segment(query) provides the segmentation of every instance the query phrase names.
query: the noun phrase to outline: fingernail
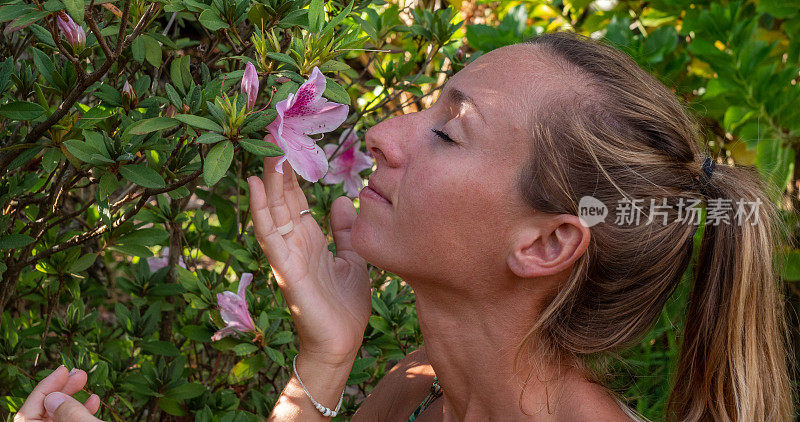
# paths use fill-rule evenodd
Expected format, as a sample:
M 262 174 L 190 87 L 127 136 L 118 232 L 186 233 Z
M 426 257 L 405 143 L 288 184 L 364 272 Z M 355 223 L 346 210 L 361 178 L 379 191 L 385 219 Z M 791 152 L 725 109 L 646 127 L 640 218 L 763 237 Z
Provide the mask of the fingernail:
M 69 377 L 70 377 L 80 372 L 78 368 L 73 368 L 73 369 L 69 371 Z
M 46 396 L 44 403 L 44 407 L 51 418 L 54 414 L 57 408 L 65 401 L 67 396 L 65 394 L 58 392 L 53 392 Z

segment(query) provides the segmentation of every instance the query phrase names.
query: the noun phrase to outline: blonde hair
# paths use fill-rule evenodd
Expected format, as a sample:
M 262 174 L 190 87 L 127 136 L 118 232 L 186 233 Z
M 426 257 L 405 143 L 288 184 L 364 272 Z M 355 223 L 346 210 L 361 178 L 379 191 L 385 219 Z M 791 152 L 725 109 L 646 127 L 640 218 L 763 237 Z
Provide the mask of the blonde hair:
M 733 220 L 706 225 L 698 258 L 679 359 L 666 414 L 667 420 L 694 421 L 704 420 L 791 421 L 793 409 L 788 371 L 782 295 L 773 265 L 779 222 L 775 206 L 765 193 L 765 184 L 755 169 L 718 164 L 709 180 L 702 171 L 704 156 L 698 145 L 697 125 L 673 93 L 623 52 L 574 33 L 544 34 L 526 42 L 552 64 L 555 73 L 569 80 L 561 85 L 558 96 L 535 108 L 531 157 L 517 180 L 521 195 L 532 208 L 546 213 L 578 215 L 580 197 L 591 196 L 607 204 L 616 204 L 619 198 L 653 200 L 705 199 L 760 201 L 756 216 L 740 224 Z M 572 274 L 520 343 L 516 357 L 533 347 L 585 362 L 594 357 L 618 351 L 639 341 L 652 327 L 691 261 L 696 225 L 679 222 L 674 200 L 668 212 L 667 224 L 599 224 L 591 228 L 591 242 L 585 254 L 576 262 Z

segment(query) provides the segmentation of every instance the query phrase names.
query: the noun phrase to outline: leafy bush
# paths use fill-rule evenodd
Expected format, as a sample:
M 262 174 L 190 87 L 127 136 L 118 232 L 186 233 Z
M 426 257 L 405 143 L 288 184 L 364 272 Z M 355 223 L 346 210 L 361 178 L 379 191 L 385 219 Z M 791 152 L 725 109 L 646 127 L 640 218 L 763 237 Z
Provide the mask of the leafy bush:
M 37 381 L 61 363 L 86 369 L 90 378 L 81 400 L 96 392 L 104 401 L 100 417 L 109 420 L 164 420 L 191 416 L 198 420 L 253 420 L 268 415 L 291 373 L 290 361 L 297 351 L 291 318 L 249 224 L 246 177 L 261 172 L 262 158 L 284 153 L 265 136 L 277 115 L 276 104 L 290 97 L 317 67 L 326 76 L 324 98 L 350 107 L 342 127 L 325 137 L 341 151 L 347 129 L 358 135 L 387 116 L 426 108 L 435 99 L 444 80 L 483 52 L 544 32 L 569 29 L 611 41 L 670 86 L 699 116 L 707 142 L 716 156 L 744 165 L 755 165 L 775 187 L 774 196 L 790 229 L 782 271 L 794 306 L 800 273 L 797 221 L 800 132 L 798 69 L 800 49 L 800 9 L 796 2 L 616 1 L 454 2 L 445 9 L 403 7 L 382 1 L 260 0 L 166 0 L 160 1 L 0 0 L 0 50 L 6 58 L 0 65 L 0 253 L 0 410 L 15 412 Z M 339 420 L 346 420 L 393 363 L 422 343 L 410 288 L 393 275 L 373 268 L 373 314 L 351 374 Z M 631 405 L 651 418 L 661 418 L 677 347 L 687 285 L 683 284 L 648 337 L 624 355 L 612 384 L 628 396 Z M 257 333 L 210 340 L 222 324 L 215 295 L 234 289 L 245 272 L 255 276 L 247 294 Z M 314 218 L 326 229 L 332 200 L 345 193 L 342 183 L 303 182 Z M 260 89 L 251 108 L 240 84 L 248 62 L 258 71 Z

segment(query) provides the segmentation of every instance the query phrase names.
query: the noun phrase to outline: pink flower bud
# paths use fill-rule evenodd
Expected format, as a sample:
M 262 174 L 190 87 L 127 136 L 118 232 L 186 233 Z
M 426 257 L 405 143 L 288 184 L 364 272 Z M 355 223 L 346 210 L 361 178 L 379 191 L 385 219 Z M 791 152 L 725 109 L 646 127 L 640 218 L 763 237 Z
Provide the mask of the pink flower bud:
M 62 12 L 57 15 L 57 25 L 59 29 L 64 35 L 68 43 L 75 49 L 82 49 L 86 42 L 86 36 L 82 27 L 74 22 L 68 14 Z
M 126 81 L 123 87 L 122 92 L 122 96 L 123 104 L 126 105 L 126 108 L 134 108 L 137 103 L 137 97 L 135 91 L 128 81 Z
M 259 87 L 259 83 L 257 71 L 252 63 L 248 62 L 245 69 L 241 82 L 241 91 L 247 95 L 247 105 L 248 109 L 252 109 L 256 101 Z

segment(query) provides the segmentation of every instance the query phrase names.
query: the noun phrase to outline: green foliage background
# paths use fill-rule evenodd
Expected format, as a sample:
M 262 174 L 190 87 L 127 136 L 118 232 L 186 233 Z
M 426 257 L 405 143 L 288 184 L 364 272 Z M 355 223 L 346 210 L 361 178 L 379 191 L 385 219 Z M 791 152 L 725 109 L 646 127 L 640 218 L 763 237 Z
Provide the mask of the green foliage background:
M 61 363 L 86 369 L 90 376 L 82 400 L 92 391 L 103 399 L 101 417 L 107 420 L 253 420 L 268 414 L 291 373 L 291 360 L 297 351 L 290 316 L 248 222 L 246 177 L 261 172 L 261 157 L 281 154 L 262 140 L 276 103 L 295 90 L 317 65 L 328 77 L 327 99 L 352 105 L 348 120 L 327 142 L 352 126 L 361 133 L 384 118 L 429 107 L 446 78 L 482 53 L 544 32 L 571 30 L 612 42 L 669 86 L 700 119 L 705 142 L 715 156 L 732 163 L 755 166 L 772 185 L 788 230 L 779 264 L 786 288 L 793 343 L 797 342 L 800 259 L 797 213 L 800 148 L 800 1 L 722 1 L 428 1 L 410 2 L 293 0 L 124 0 L 120 2 L 69 0 L 0 0 L 0 53 L 0 208 L 0 412 L 8 421 L 36 382 Z M 340 420 L 347 420 L 392 364 L 422 343 L 411 289 L 395 276 L 373 268 L 373 313 L 350 377 Z M 656 421 L 662 418 L 680 337 L 689 274 L 646 339 L 611 363 L 610 383 L 637 410 Z M 234 288 L 244 271 L 256 275 L 249 295 L 251 311 L 266 337 L 209 340 L 221 324 L 214 295 Z M 214 100 L 237 92 L 245 61 L 255 62 L 262 77 L 257 112 L 237 122 L 221 113 Z M 343 194 L 341 185 L 304 184 L 314 216 L 327 231 L 331 200 Z M 63 10 L 87 30 L 86 48 L 73 50 L 58 33 L 53 16 Z M 168 245 L 170 266 L 151 274 L 145 260 Z M 121 92 L 126 80 L 134 87 L 135 95 Z

